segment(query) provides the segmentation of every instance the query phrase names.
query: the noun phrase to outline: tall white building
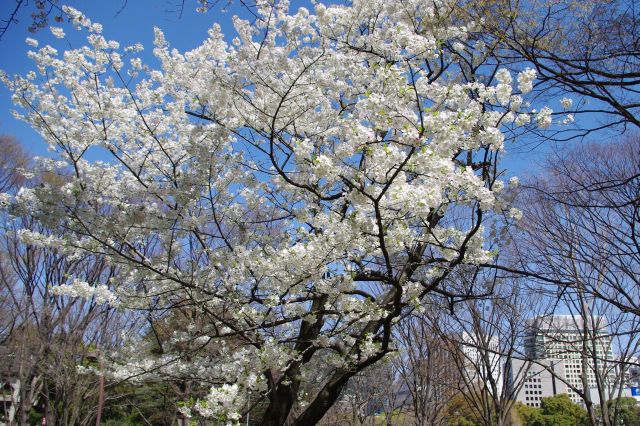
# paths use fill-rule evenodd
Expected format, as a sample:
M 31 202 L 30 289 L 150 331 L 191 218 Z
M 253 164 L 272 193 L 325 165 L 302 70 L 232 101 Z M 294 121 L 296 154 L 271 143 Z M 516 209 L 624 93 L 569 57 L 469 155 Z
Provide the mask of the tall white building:
M 581 391 L 586 378 L 587 388 L 595 403 L 598 399 L 597 392 L 592 391 L 597 387 L 597 378 L 606 389 L 615 374 L 615 365 L 611 348 L 611 339 L 607 332 L 607 328 L 603 317 L 594 317 L 585 323 L 581 317 L 569 315 L 555 315 L 532 318 L 527 323 L 527 330 L 525 334 L 525 351 L 527 357 L 547 366 L 546 372 L 539 371 L 540 377 L 552 376 L 551 368 L 557 378 L 555 393 L 567 393 L 574 402 L 581 403 L 583 399 L 571 389 L 572 386 Z M 562 383 L 562 392 L 558 391 L 558 383 Z
M 490 392 L 494 392 L 490 383 L 493 381 L 496 386 L 496 398 L 501 395 L 503 386 L 504 368 L 504 360 L 500 353 L 499 340 L 497 336 L 477 336 L 466 332 L 462 334 L 462 343 L 461 348 L 466 360 L 465 377 L 466 382 L 470 384 L 474 383 L 478 383 Z

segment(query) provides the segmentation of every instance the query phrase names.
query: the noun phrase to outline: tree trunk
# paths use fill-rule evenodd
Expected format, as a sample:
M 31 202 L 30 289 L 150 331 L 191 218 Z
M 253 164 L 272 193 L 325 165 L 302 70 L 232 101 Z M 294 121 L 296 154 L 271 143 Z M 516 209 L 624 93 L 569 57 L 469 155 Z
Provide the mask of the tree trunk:
M 285 386 L 281 384 L 277 388 L 272 391 L 269 405 L 263 417 L 262 425 L 269 426 L 282 426 L 286 421 L 294 402 L 294 400 L 290 386 Z
M 355 373 L 350 371 L 343 370 L 339 370 L 333 377 L 324 387 L 303 413 L 292 424 L 292 426 L 305 426 L 317 424 L 325 414 L 333 405 L 339 397 L 342 390 L 349 380 Z

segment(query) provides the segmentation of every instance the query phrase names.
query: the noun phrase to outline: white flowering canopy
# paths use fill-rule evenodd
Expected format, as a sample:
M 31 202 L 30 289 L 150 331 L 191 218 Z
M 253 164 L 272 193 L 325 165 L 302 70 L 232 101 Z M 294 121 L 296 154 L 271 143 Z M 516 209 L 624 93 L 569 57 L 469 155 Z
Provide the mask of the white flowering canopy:
M 483 220 L 492 210 L 518 216 L 500 197 L 495 163 L 505 141 L 503 127 L 529 123 L 521 95 L 530 90 L 536 73 L 528 68 L 514 80 L 506 69 L 497 71 L 495 87 L 465 77 L 460 57 L 482 57 L 482 46 L 470 47 L 467 29 L 446 21 L 448 2 L 356 0 L 349 6 L 315 6 L 315 15 L 303 8 L 291 14 L 285 1 L 262 9 L 255 24 L 235 18 L 236 38 L 228 45 L 216 24 L 200 47 L 184 54 L 172 49 L 157 28 L 154 53 L 161 65 L 155 70 L 136 56 L 141 46 L 123 48 L 101 36 L 101 27 L 67 7 L 75 25 L 88 32 L 88 46 L 60 53 L 49 45 L 29 52 L 38 69 L 23 77 L 1 77 L 13 92 L 22 118 L 38 130 L 58 158 L 39 162 L 43 171 L 66 174 L 66 183 L 24 189 L 10 202 L 64 228 L 56 238 L 22 235 L 32 242 L 59 247 L 70 255 L 89 252 L 104 256 L 121 271 L 106 287 L 92 290 L 82 281 L 57 292 L 98 297 L 121 308 L 169 312 L 175 306 L 190 306 L 206 319 L 175 335 L 175 342 L 189 341 L 197 347 L 187 356 L 169 347 L 155 359 L 134 348 L 113 370 L 118 377 L 161 375 L 196 377 L 212 385 L 210 394 L 192 407 L 194 413 L 236 421 L 246 408 L 249 393 L 264 404 L 266 424 L 282 424 L 297 406 L 297 424 L 316 424 L 350 377 L 394 349 L 390 331 L 397 318 L 432 292 L 446 293 L 445 278 L 460 265 L 492 262 L 484 242 Z M 548 126 L 550 110 L 544 110 L 539 124 Z M 88 161 L 88 153 L 99 153 L 105 161 Z M 306 385 L 314 376 L 315 389 Z M 61 28 L 53 33 L 65 38 Z

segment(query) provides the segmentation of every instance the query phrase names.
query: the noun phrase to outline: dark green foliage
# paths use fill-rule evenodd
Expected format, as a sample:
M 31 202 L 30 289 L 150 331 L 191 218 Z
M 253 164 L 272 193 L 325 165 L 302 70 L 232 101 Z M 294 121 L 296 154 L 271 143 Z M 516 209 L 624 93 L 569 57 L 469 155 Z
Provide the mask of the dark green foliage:
M 524 426 L 585 426 L 589 424 L 586 410 L 581 407 L 570 400 L 569 396 L 565 394 L 561 394 L 552 397 L 542 398 L 541 408 L 529 407 L 521 403 L 516 404 L 516 410 L 520 416 Z

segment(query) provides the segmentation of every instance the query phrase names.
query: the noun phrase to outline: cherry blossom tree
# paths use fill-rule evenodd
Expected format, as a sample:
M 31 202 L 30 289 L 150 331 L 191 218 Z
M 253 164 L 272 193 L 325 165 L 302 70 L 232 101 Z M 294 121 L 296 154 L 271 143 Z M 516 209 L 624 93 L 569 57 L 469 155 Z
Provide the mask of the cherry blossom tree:
M 485 247 L 485 225 L 494 212 L 518 218 L 504 194 L 498 163 L 504 150 L 504 131 L 532 122 L 544 127 L 551 125 L 551 110 L 543 107 L 536 117 L 525 111 L 522 95 L 531 90 L 536 71 L 524 69 L 514 78 L 507 70 L 490 67 L 484 77 L 475 74 L 484 49 L 463 46 L 473 21 L 463 25 L 450 19 L 454 4 L 446 0 L 390 2 L 358 0 L 347 6 L 316 5 L 314 13 L 302 8 L 290 13 L 286 2 L 258 7 L 256 23 L 234 19 L 236 35 L 229 44 L 216 24 L 200 47 L 184 53 L 173 50 L 157 28 L 154 52 L 158 68 L 140 58 L 141 45 L 124 47 L 101 36 L 101 27 L 74 9 L 65 8 L 75 26 L 88 33 L 88 46 L 61 52 L 28 38 L 36 70 L 24 76 L 1 77 L 13 93 L 19 116 L 37 130 L 57 156 L 39 161 L 37 171 L 66 176 L 64 185 L 43 185 L 0 198 L 9 210 L 29 209 L 39 220 L 64 222 L 65 232 L 55 236 L 23 231 L 20 236 L 31 244 L 59 247 L 67 256 L 99 255 L 119 271 L 106 286 L 93 286 L 80 279 L 56 289 L 57 293 L 91 298 L 116 307 L 164 315 L 179 306 L 199 311 L 199 321 L 175 334 L 156 357 L 139 348 L 142 343 L 135 335 L 111 362 L 111 377 L 136 381 L 152 377 L 194 377 L 210 386 L 209 396 L 185 405 L 184 413 L 236 422 L 249 411 L 262 412 L 262 424 L 315 425 L 338 398 L 349 379 L 395 350 L 392 331 L 399 318 L 431 293 L 457 297 L 445 284 L 449 275 L 465 264 L 491 263 L 495 254 Z M 53 34 L 64 39 L 64 29 L 52 27 Z

